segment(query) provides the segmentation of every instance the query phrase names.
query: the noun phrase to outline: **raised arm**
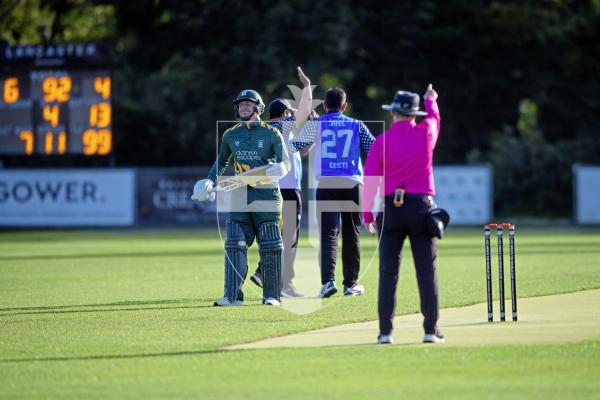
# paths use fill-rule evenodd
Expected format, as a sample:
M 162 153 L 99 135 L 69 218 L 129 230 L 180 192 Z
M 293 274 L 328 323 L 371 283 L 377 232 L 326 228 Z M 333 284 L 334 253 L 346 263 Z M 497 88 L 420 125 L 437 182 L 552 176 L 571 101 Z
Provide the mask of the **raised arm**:
M 303 86 L 301 99 L 298 108 L 297 112 L 295 113 L 296 119 L 296 126 L 301 127 L 308 118 L 313 108 L 312 105 L 312 91 L 315 86 L 311 85 L 311 81 L 305 74 L 302 69 L 298 65 L 297 70 L 299 79 Z
M 426 128 L 430 135 L 432 135 L 433 143 L 436 142 L 439 134 L 441 123 L 441 118 L 439 110 L 437 103 L 438 94 L 433 88 L 431 82 L 427 87 L 426 91 L 424 95 L 424 104 L 427 115 L 418 125 Z

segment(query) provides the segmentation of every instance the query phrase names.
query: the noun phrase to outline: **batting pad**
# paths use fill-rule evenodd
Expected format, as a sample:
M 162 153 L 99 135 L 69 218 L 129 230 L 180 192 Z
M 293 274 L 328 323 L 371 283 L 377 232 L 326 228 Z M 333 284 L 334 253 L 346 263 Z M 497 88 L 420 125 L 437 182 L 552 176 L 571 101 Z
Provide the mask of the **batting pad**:
M 261 262 L 261 266 L 263 273 L 263 294 L 264 298 L 271 297 L 275 299 L 280 300 L 282 280 L 282 263 L 283 243 L 278 223 L 274 222 L 265 222 L 259 226 L 257 240 L 259 247 Z
M 244 234 L 241 225 L 236 222 L 227 220 L 227 233 L 225 243 L 225 280 L 224 287 L 225 297 L 231 300 L 238 300 L 243 301 L 243 293 L 241 289 L 243 283 L 246 277 L 248 268 L 247 261 L 247 246 Z

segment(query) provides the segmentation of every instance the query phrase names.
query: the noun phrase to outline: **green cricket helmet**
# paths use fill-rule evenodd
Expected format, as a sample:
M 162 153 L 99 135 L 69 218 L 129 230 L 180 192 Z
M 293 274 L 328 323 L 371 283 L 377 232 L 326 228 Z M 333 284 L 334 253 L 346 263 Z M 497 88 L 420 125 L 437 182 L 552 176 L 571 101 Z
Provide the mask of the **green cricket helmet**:
M 255 113 L 259 116 L 263 113 L 265 109 L 265 105 L 259 93 L 254 90 L 248 89 L 240 92 L 234 101 L 234 111 L 236 119 L 241 119 L 238 108 L 240 103 L 243 101 L 250 101 L 256 103 L 255 109 Z M 250 117 L 245 118 L 249 119 Z

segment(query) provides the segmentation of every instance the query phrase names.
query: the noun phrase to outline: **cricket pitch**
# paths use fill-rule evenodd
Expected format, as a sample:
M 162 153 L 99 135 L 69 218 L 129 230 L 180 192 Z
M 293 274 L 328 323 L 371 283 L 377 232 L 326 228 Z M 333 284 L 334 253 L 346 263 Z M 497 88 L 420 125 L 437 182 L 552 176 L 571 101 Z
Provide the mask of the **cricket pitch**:
M 507 301 L 507 322 L 499 322 L 499 302 L 494 302 L 495 322 L 487 323 L 487 304 L 482 303 L 464 307 L 441 309 L 438 326 L 447 338 L 444 346 L 466 346 L 571 343 L 600 337 L 600 290 L 589 290 L 565 294 L 518 299 L 519 322 L 510 321 L 510 301 Z M 378 333 L 378 320 L 366 322 L 340 325 L 323 329 L 267 339 L 252 343 L 232 346 L 227 349 L 253 349 L 295 347 L 345 346 L 375 344 Z M 394 345 L 422 345 L 423 330 L 421 313 L 396 317 L 394 323 Z

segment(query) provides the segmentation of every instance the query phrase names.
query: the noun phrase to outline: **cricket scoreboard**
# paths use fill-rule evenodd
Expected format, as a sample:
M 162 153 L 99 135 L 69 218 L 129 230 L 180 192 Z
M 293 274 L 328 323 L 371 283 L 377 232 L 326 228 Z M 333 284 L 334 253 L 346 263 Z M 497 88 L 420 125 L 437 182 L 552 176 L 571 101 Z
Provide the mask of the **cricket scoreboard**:
M 12 46 L 0 45 L 0 155 L 45 156 L 58 156 L 68 154 L 88 156 L 105 156 L 111 153 L 113 145 L 112 118 L 112 89 L 109 47 L 99 44 L 73 44 Z

